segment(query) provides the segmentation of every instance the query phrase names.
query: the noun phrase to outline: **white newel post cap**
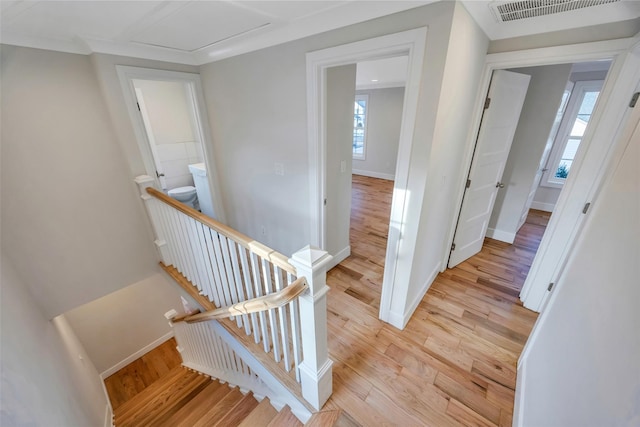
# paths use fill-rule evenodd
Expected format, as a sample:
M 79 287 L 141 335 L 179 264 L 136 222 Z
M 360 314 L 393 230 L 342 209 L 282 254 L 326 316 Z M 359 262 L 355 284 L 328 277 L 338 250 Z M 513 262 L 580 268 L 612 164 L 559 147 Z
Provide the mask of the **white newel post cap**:
M 305 276 L 312 290 L 311 294 L 314 295 L 322 289 L 316 289 L 317 285 L 316 276 L 320 274 L 324 275 L 326 272 L 326 267 L 331 261 L 333 257 L 327 252 L 314 246 L 308 245 L 293 254 L 288 262 L 296 268 L 297 276 L 300 277 Z M 322 278 L 322 285 L 324 285 L 324 278 Z M 316 286 L 314 287 L 312 282 L 316 282 Z

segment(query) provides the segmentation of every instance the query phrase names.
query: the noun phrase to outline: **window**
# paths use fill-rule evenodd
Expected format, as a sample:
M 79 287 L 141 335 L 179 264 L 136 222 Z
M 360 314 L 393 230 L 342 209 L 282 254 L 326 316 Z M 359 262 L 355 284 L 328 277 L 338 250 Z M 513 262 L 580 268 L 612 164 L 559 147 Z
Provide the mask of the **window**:
M 590 119 L 604 81 L 598 81 L 580 81 L 576 82 L 572 92 L 561 122 L 559 130 L 556 136 L 553 148 L 548 160 L 545 174 L 542 181 L 544 186 L 561 187 L 566 180 Z
M 366 131 L 367 123 L 368 99 L 368 95 L 356 95 L 354 107 L 354 120 L 353 143 L 353 159 L 361 160 L 365 160 Z

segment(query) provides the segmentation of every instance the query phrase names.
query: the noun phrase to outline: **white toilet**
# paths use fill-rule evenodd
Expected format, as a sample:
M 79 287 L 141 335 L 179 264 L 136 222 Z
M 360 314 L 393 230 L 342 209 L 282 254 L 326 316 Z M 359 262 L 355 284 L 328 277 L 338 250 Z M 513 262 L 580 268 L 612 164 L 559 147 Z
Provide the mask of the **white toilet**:
M 185 186 L 176 188 L 168 190 L 168 195 L 173 198 L 197 210 L 199 209 L 197 203 L 197 192 L 195 186 Z

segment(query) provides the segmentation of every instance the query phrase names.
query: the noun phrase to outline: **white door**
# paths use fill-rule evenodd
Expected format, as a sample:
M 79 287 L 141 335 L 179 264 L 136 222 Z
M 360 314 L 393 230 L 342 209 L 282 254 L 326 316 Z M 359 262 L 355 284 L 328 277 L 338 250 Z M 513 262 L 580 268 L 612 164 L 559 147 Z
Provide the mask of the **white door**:
M 497 193 L 504 185 L 500 182 L 505 166 L 516 129 L 531 76 L 497 69 L 493 74 L 488 96 L 490 100 L 487 108 L 484 113 L 477 141 L 466 190 L 464 196 L 454 239 L 454 246 L 449 261 L 450 268 L 469 258 L 481 250 L 492 210 L 494 205 Z

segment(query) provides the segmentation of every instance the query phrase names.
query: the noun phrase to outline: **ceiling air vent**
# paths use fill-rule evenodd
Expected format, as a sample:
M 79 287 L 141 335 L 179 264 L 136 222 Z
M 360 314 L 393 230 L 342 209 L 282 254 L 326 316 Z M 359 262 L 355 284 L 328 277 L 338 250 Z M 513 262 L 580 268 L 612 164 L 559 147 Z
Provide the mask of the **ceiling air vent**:
M 520 1 L 512 1 L 508 2 L 502 1 L 491 3 L 491 8 L 499 22 L 506 22 L 535 17 L 543 16 L 596 6 L 618 2 L 619 0 L 522 0 Z

